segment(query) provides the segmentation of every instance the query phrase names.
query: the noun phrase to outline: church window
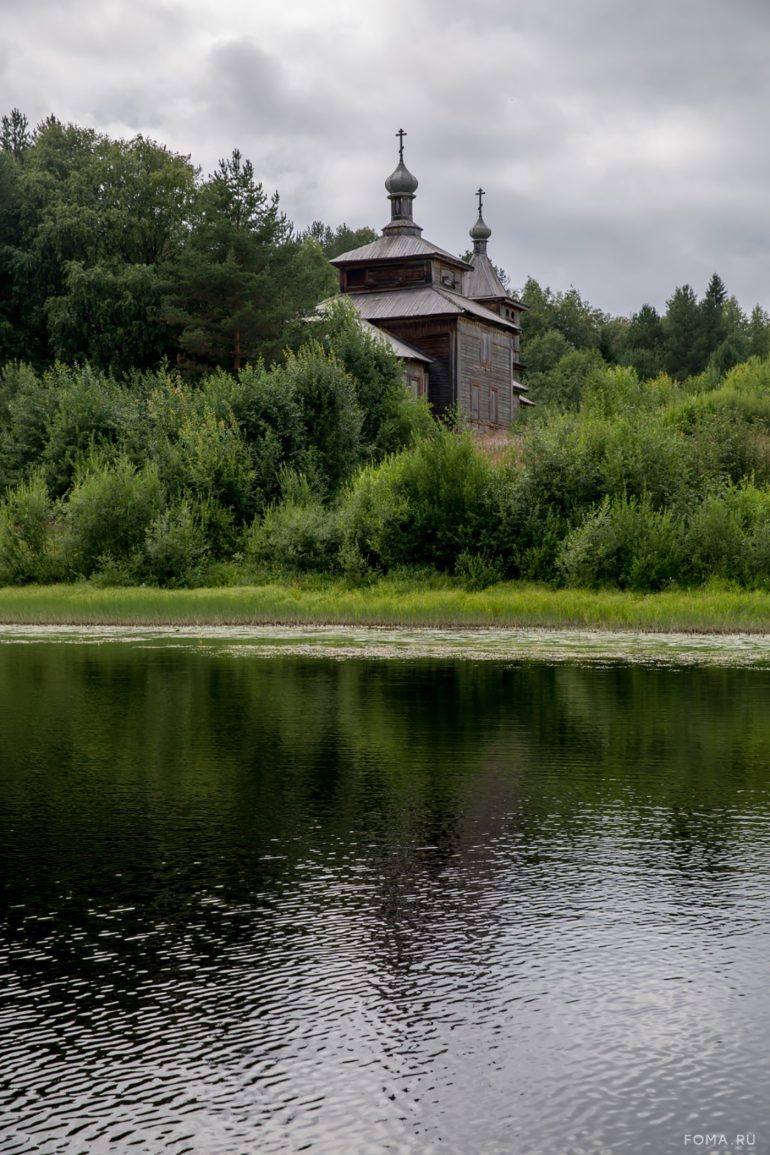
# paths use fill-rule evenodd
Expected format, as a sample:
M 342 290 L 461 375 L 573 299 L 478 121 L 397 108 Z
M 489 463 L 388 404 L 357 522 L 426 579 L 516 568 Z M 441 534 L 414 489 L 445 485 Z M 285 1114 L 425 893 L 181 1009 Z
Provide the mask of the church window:
M 482 368 L 489 369 L 492 367 L 492 339 L 491 334 L 482 334 L 480 340 L 480 359 Z
M 473 421 L 479 421 L 480 417 L 480 385 L 477 383 L 471 383 L 471 417 Z
M 489 418 L 491 424 L 498 424 L 498 393 L 496 388 L 492 388 L 490 391 L 490 409 Z

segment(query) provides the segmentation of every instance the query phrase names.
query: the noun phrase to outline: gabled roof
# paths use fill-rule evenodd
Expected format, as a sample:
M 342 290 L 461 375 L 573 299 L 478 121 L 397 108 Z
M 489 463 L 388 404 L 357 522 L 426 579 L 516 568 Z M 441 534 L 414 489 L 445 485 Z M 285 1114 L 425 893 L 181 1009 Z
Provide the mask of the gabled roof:
M 434 359 L 426 355 L 408 343 L 377 327 L 359 315 L 359 323 L 365 331 L 369 332 L 377 338 L 386 342 L 401 360 L 417 360 L 429 365 Z
M 499 299 L 507 296 L 506 291 L 498 275 L 486 253 L 474 253 L 471 263 L 471 271 L 465 274 L 463 286 L 464 295 L 474 298 L 490 298 Z
M 439 257 L 464 270 L 470 269 L 468 263 L 417 235 L 397 235 L 383 236 L 368 244 L 339 255 L 331 260 L 332 265 L 337 266 L 387 260 L 396 260 L 411 257 Z
M 464 274 L 463 285 L 463 294 L 477 300 L 505 300 L 520 309 L 526 311 L 527 306 L 513 297 L 504 287 L 491 261 L 486 253 L 474 253 L 472 259 L 472 268 L 470 272 Z
M 520 327 L 486 308 L 480 303 L 446 289 L 433 286 L 419 287 L 378 292 L 348 293 L 345 297 L 352 302 L 361 316 L 368 320 L 376 322 L 422 316 L 448 316 L 469 315 L 518 334 Z

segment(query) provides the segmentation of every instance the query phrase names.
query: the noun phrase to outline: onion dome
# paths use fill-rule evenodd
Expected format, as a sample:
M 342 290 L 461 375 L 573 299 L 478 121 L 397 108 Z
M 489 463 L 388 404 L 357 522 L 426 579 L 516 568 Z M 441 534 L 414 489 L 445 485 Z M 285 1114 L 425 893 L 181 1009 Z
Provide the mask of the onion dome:
M 385 185 L 391 205 L 391 220 L 383 229 L 384 235 L 420 235 L 421 229 L 413 221 L 413 202 L 418 184 L 417 180 L 404 164 L 404 146 L 403 139 L 406 134 L 401 128 L 396 134 L 399 138 L 399 162 L 396 168 L 386 180 Z
M 397 167 L 384 183 L 387 191 L 390 196 L 414 195 L 418 186 L 418 180 L 409 171 L 401 158 Z
M 492 231 L 483 219 L 482 213 L 482 209 L 484 190 L 480 188 L 477 190 L 478 202 L 478 218 L 473 227 L 469 230 L 469 234 L 474 243 L 474 253 L 485 253 L 487 240 L 491 235 Z
M 492 231 L 484 221 L 480 212 L 478 218 L 473 227 L 469 230 L 469 234 L 472 240 L 477 241 L 486 241 L 491 235 Z

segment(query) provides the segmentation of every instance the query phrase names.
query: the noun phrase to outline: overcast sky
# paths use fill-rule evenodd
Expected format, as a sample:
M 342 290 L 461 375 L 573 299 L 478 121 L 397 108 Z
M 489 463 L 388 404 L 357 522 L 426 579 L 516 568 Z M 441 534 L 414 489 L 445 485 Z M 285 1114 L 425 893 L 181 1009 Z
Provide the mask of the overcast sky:
M 715 269 L 742 304 L 770 306 L 770 1 L 765 0 L 543 0 L 519 5 L 510 0 L 0 0 L 0 111 L 18 106 L 34 124 L 48 114 L 118 136 L 145 134 L 185 154 L 207 173 L 236 146 L 251 160 L 267 191 L 279 190 L 283 209 L 300 229 L 314 220 L 381 227 L 390 215 L 383 182 L 397 161 L 395 131 L 406 129 L 406 163 L 420 181 L 414 215 L 426 238 L 458 254 L 468 246 L 479 183 L 487 190 L 485 217 L 493 231 L 489 253 L 519 288 L 529 275 L 557 290 L 574 284 L 591 303 L 613 313 L 631 313 L 646 301 L 662 309 L 675 286 L 687 282 L 700 294 Z

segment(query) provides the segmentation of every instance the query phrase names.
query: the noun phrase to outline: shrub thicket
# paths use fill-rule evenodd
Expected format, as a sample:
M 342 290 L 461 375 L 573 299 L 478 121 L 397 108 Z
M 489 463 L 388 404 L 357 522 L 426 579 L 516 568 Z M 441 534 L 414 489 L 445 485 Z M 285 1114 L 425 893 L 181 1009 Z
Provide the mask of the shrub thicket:
M 45 581 L 77 576 L 175 585 L 260 573 L 342 573 L 360 582 L 382 572 L 444 573 L 475 589 L 505 578 L 645 590 L 722 580 L 746 586 L 770 586 L 770 360 L 753 359 L 720 375 L 714 365 L 686 382 L 663 376 L 644 382 L 629 365 L 577 373 L 572 408 L 542 406 L 518 426 L 514 452 L 492 462 L 461 423 L 438 424 L 406 392 L 388 347 L 357 328 L 344 308 L 312 324 L 313 340 L 276 366 L 253 365 L 235 376 L 219 371 L 193 385 L 165 368 L 119 382 L 88 369 L 58 365 L 40 376 L 24 366 L 9 366 L 0 376 L 0 475 L 5 495 L 0 506 L 0 581 Z
M 380 465 L 366 467 L 357 475 L 341 501 L 341 523 L 347 558 L 358 556 L 371 568 L 386 570 L 407 565 L 428 565 L 447 572 L 454 572 L 459 555 L 482 551 L 491 544 L 489 538 L 495 536 L 496 470 L 476 448 L 470 434 L 437 424 L 428 436 L 421 439 L 413 448 L 385 459 Z

